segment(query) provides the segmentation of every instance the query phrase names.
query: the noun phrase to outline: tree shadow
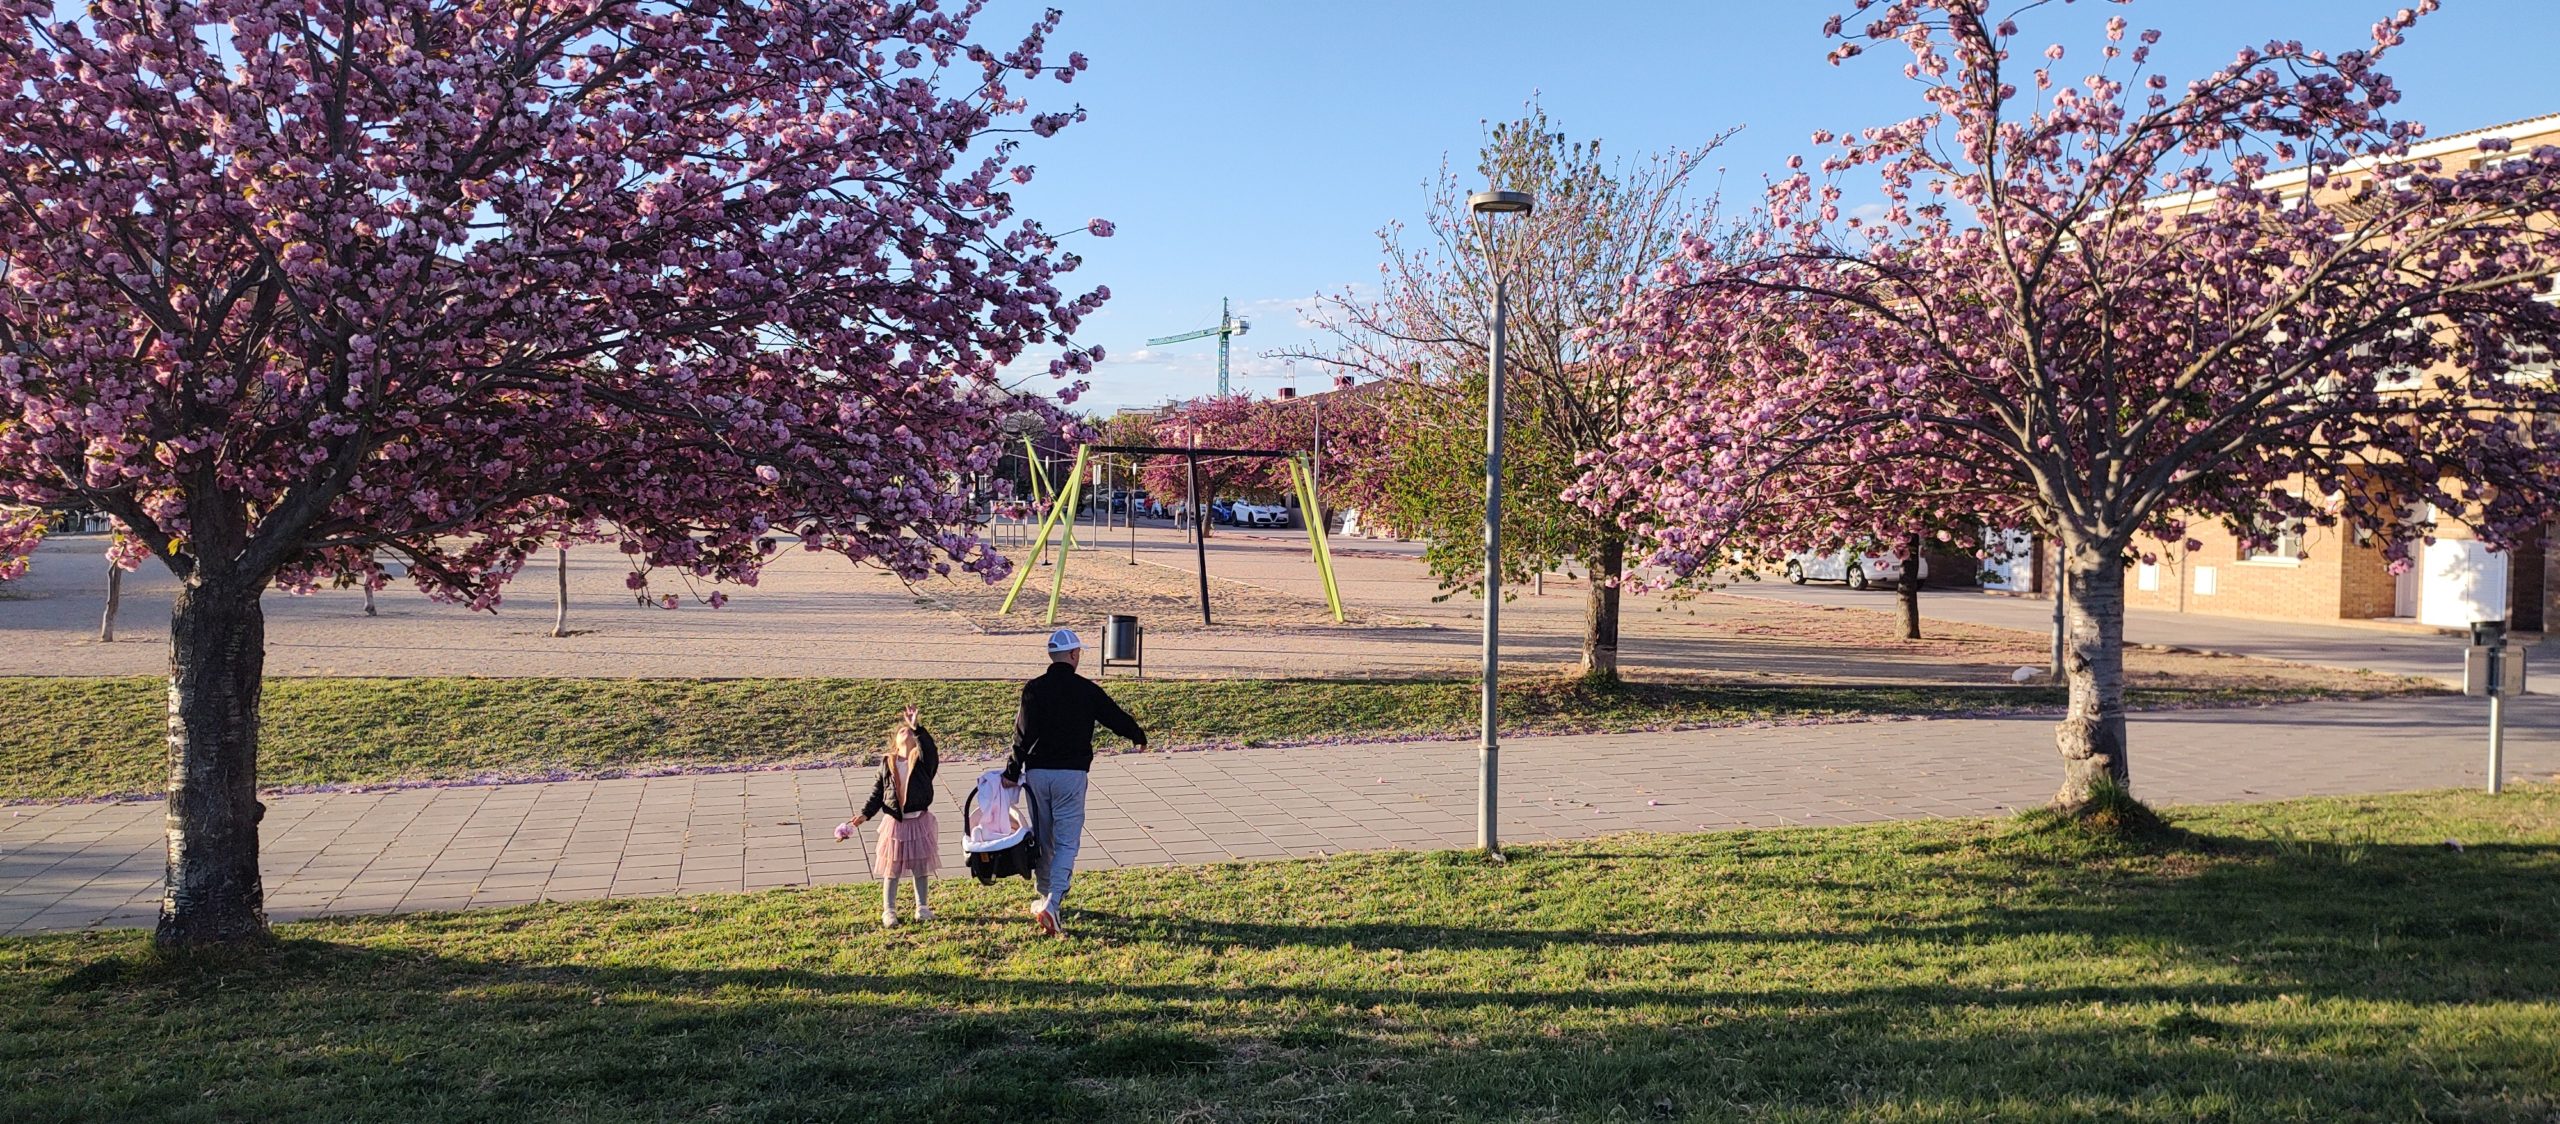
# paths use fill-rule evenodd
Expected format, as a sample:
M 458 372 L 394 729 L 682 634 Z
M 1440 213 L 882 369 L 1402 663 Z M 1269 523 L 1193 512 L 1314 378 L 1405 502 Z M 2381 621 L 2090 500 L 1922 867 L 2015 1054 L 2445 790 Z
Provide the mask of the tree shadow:
M 265 955 L 219 965 L 73 957 L 8 1024 L 25 1045 L 0 1048 L 2 1103 L 21 1116 L 481 1119 L 624 1118 L 1015 1120 L 1170 1119 L 2331 1119 L 2546 1119 L 2560 1108 L 2560 961 L 2560 845 L 2512 842 L 2448 849 L 2336 836 L 2215 833 L 2145 850 L 2010 826 L 1942 845 L 1845 858 L 1809 833 L 1765 832 L 1518 850 L 1498 887 L 1461 894 L 1450 910 L 1326 919 L 1322 902 L 1259 902 L 1233 916 L 1141 899 L 1082 919 L 1077 940 L 1041 943 L 967 919 L 983 903 L 966 889 L 937 931 L 846 940 L 807 925 L 846 912 L 815 893 L 333 923 L 333 940 L 287 940 Z M 1796 924 L 1710 924 L 1708 907 L 1667 914 L 1639 895 L 1684 863 L 1718 863 L 1700 898 L 1821 893 Z M 1574 915 L 1561 887 L 1622 874 L 1623 899 Z M 1149 884 L 1189 900 L 1212 876 Z M 1465 872 L 1416 857 L 1411 881 Z

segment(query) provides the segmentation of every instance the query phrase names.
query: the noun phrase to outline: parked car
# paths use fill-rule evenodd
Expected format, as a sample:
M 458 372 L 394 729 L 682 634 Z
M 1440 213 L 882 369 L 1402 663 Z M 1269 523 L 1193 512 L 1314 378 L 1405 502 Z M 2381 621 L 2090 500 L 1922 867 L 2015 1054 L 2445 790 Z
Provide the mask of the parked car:
M 1903 572 L 1901 560 L 1890 554 L 1851 553 L 1840 551 L 1830 553 L 1796 552 L 1785 555 L 1783 571 L 1787 582 L 1800 585 L 1810 581 L 1841 581 L 1854 590 L 1865 590 L 1877 584 L 1890 584 L 1900 581 Z M 1919 561 L 1919 575 L 1924 580 L 1930 575 L 1925 557 Z
M 1209 506 L 1210 516 L 1215 523 L 1233 525 L 1236 521 L 1235 511 L 1236 505 L 1232 500 L 1220 498 L 1212 500 Z
M 1283 506 L 1254 503 L 1238 503 L 1233 506 L 1231 521 L 1240 526 L 1262 527 L 1287 525 L 1289 513 Z

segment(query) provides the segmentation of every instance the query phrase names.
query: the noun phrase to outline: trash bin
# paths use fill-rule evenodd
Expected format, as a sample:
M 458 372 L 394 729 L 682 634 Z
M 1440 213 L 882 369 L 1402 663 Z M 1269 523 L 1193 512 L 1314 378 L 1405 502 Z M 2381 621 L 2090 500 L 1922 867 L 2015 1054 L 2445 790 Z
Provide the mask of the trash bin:
M 1143 630 L 1135 616 L 1126 614 L 1109 614 L 1103 632 L 1103 648 L 1101 666 L 1106 669 L 1115 664 L 1136 667 L 1143 676 Z

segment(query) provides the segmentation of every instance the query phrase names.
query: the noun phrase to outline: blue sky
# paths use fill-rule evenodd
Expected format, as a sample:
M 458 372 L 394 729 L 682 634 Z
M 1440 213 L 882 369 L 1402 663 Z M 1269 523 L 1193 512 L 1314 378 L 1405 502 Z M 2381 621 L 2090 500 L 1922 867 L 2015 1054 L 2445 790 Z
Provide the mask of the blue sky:
M 1375 279 L 1381 225 L 1416 218 L 1444 155 L 1466 170 L 1488 121 L 1514 117 L 1534 95 L 1569 136 L 1599 138 L 1620 155 L 1698 144 L 1727 127 L 1744 127 L 1715 157 L 1728 207 L 1746 206 L 1814 128 L 1847 129 L 1909 117 L 1920 105 L 1893 55 L 1880 49 L 1839 69 L 1825 64 L 1820 24 L 1846 0 L 1597 0 L 1579 4 L 1418 0 L 996 0 L 978 25 L 981 39 L 996 42 L 1053 4 L 1067 13 L 1057 43 L 1090 56 L 1092 69 L 1070 86 L 1042 85 L 1043 103 L 1081 102 L 1092 120 L 1023 149 L 1038 175 L 1018 196 L 1025 212 L 1060 230 L 1105 216 L 1119 228 L 1111 240 L 1073 239 L 1088 261 L 1074 280 L 1109 285 L 1115 295 L 1079 335 L 1109 351 L 1082 406 L 1106 410 L 1213 391 L 1215 340 L 1146 350 L 1144 339 L 1213 325 L 1221 297 L 1232 297 L 1254 328 L 1236 343 L 1236 388 L 1268 396 L 1285 383 L 1285 365 L 1260 354 L 1309 337 L 1297 311 L 1312 295 Z M 2547 57 L 2560 40 L 2560 0 L 2452 0 L 2422 23 L 2388 68 L 2407 95 L 2399 110 L 2440 134 L 2560 110 L 2560 86 Z M 2369 26 L 2403 0 L 2082 0 L 2028 16 L 2026 37 L 2066 42 L 2076 62 L 2090 58 L 2108 15 L 2162 29 L 2161 70 L 2179 82 L 2226 61 L 2237 47 L 2281 37 L 2335 50 L 2369 44 Z M 1319 389 L 1325 374 L 1301 363 L 1297 384 Z

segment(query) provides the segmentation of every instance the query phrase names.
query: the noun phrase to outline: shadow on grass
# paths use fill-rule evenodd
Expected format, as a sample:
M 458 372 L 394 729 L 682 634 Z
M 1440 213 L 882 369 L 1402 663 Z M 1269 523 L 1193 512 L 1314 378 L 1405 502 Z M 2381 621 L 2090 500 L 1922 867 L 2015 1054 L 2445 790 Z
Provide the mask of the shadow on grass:
M 2136 848 L 2014 825 L 1941 844 L 1845 851 L 1825 832 L 1764 832 L 1523 850 L 1503 869 L 1420 855 L 1146 876 L 1107 882 L 1077 941 L 1028 941 L 993 891 L 943 896 L 946 919 L 984 908 L 1008 924 L 843 936 L 870 897 L 827 892 L 624 903 L 328 925 L 339 941 L 289 940 L 252 962 L 210 967 L 64 954 L 64 971 L 19 973 L 0 1037 L 0 1085 L 13 1118 L 757 1119 L 1070 1120 L 1115 1119 L 2085 1119 L 2547 1119 L 2560 1109 L 2560 964 L 2548 952 L 2560 932 L 2560 845 L 2440 847 L 2275 833 L 2190 835 L 2182 846 Z M 1323 917 L 1332 889 L 1423 893 L 1384 916 Z M 1684 912 L 1661 912 L 1646 895 L 1675 884 Z

